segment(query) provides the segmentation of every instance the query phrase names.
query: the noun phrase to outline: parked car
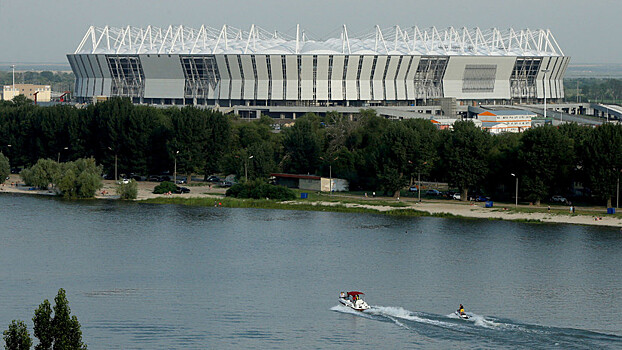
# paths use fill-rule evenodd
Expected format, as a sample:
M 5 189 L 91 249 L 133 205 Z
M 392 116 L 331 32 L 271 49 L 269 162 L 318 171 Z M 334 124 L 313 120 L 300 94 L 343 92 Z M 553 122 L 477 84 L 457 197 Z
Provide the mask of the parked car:
M 233 186 L 233 183 L 230 181 L 221 181 L 220 184 L 221 187 L 229 187 Z
M 185 187 L 183 187 L 177 186 L 175 192 L 176 193 L 178 194 L 189 193 L 190 191 L 191 190 Z
M 559 203 L 566 204 L 568 203 L 568 200 L 564 197 L 560 195 L 555 195 L 551 197 L 551 201 L 555 203 Z
M 186 182 L 186 178 L 177 178 L 176 183 L 179 184 L 185 184 Z
M 412 186 L 409 188 L 409 192 L 418 192 L 418 187 L 416 186 Z
M 216 183 L 220 182 L 220 178 L 216 176 L 212 175 L 213 176 L 209 176 L 206 181 L 211 182 L 216 182 Z
M 118 183 L 119 184 L 128 184 L 130 183 L 130 179 L 126 178 L 123 178 L 119 180 Z
M 441 192 L 435 189 L 431 189 L 426 191 L 426 195 L 433 196 L 437 196 L 441 195 Z
M 459 193 L 454 193 L 452 197 L 455 200 L 461 200 L 461 194 Z

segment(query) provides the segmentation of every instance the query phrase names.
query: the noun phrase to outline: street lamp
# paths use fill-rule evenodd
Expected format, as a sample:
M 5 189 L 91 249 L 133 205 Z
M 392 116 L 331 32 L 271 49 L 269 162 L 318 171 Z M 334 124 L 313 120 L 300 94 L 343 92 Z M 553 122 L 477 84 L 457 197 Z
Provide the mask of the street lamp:
M 245 181 L 248 181 L 247 171 L 248 165 L 248 160 L 252 159 L 253 157 L 254 159 L 254 155 L 249 156 L 246 160 L 245 158 Z
M 60 155 L 62 150 L 68 150 L 69 147 L 65 147 L 60 151 L 58 152 L 57 161 L 57 163 L 60 163 Z
M 179 153 L 179 150 L 177 150 L 174 155 L 174 184 L 177 184 L 176 177 L 176 158 Z
M 15 65 L 11 65 L 12 69 L 12 93 L 13 99 L 15 96 Z
M 331 161 L 337 160 L 340 157 L 334 157 L 336 158 L 329 159 L 329 195 L 333 194 L 332 193 L 332 165 Z M 323 160 L 325 159 L 322 157 L 318 157 Z
M 515 207 L 519 206 L 518 205 L 518 176 L 513 173 L 511 173 L 512 176 L 516 178 L 515 195 Z
M 117 169 L 117 153 L 115 150 L 115 166 L 114 181 L 117 181 L 118 180 L 117 173 L 118 175 L 117 171 L 118 167 Z M 110 150 L 112 151 L 114 150 L 110 147 L 106 147 Z
M 618 172 L 617 187 L 616 207 L 618 210 L 619 208 L 620 190 L 620 173 L 622 173 L 622 169 L 621 168 Z
M 544 95 L 544 118 L 546 121 L 547 116 L 546 103 L 547 105 L 546 87 L 546 73 L 550 71 L 549 69 L 544 69 L 540 71 L 544 73 L 543 81 Z

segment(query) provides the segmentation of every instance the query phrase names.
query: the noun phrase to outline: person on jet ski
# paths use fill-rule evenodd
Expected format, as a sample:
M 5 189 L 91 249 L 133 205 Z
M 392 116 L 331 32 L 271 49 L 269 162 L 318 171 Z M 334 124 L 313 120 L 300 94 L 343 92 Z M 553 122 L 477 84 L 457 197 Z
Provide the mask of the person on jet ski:
M 464 308 L 462 304 L 461 303 L 458 310 L 457 310 L 460 315 L 465 315 L 465 313 Z

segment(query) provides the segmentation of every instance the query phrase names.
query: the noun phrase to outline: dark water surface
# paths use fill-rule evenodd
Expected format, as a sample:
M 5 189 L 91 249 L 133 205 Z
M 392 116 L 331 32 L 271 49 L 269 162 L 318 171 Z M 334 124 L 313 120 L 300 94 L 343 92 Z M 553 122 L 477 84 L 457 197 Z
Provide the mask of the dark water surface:
M 90 349 L 317 348 L 341 349 L 454 348 L 594 349 L 622 348 L 622 235 L 618 229 L 561 225 L 537 225 L 495 221 L 434 218 L 394 218 L 379 215 L 155 205 L 109 201 L 69 202 L 29 196 L 1 195 L 0 200 L 0 329 L 5 330 L 13 318 L 27 321 L 31 335 L 33 310 L 46 298 L 52 301 L 58 289 L 65 287 L 72 312 L 82 324 L 83 338 Z M 338 292 L 347 290 L 364 290 L 373 309 L 363 314 L 337 306 Z M 461 302 L 474 317 L 465 322 L 450 315 Z

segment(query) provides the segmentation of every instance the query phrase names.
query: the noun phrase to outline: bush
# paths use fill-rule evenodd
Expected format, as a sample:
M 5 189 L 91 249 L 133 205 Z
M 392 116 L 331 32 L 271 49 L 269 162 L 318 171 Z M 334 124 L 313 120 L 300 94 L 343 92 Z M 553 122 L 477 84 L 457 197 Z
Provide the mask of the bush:
M 177 187 L 174 183 L 167 181 L 165 181 L 155 187 L 153 193 L 156 194 L 162 194 L 170 192 L 173 193 L 176 191 L 176 187 Z
M 137 198 L 137 193 L 138 191 L 137 186 L 137 182 L 133 179 L 132 179 L 126 184 L 122 183 L 118 184 L 118 185 L 116 189 L 117 194 L 120 196 L 120 199 L 128 200 L 132 200 Z
M 21 171 L 20 176 L 26 185 L 44 189 L 48 188 L 51 183 L 61 195 L 67 198 L 89 198 L 93 197 L 96 191 L 102 187 L 101 177 L 102 167 L 96 165 L 94 158 L 83 158 L 72 162 L 68 162 L 60 164 L 50 159 L 39 159 L 36 164 Z
M 60 174 L 55 182 L 58 190 L 65 198 L 92 198 L 95 194 L 102 186 L 101 176 L 102 172 L 102 166 L 97 166 L 93 157 L 87 159 L 79 159 L 73 162 L 69 162 L 61 164 L 60 169 Z
M 226 191 L 226 196 L 238 198 L 245 198 L 262 199 L 266 198 L 276 200 L 291 200 L 297 198 L 294 192 L 288 188 L 281 186 L 277 186 L 261 182 L 262 181 L 253 181 L 241 184 L 237 184 L 233 186 Z
M 20 172 L 20 176 L 26 185 L 43 189 L 47 189 L 50 184 L 56 183 L 59 179 L 61 172 L 59 163 L 56 162 L 50 159 L 39 159 L 36 164 L 29 168 L 24 169 Z
M 1 153 L 0 154 L 0 184 L 4 182 L 7 177 L 10 173 L 10 167 L 8 158 Z

